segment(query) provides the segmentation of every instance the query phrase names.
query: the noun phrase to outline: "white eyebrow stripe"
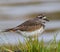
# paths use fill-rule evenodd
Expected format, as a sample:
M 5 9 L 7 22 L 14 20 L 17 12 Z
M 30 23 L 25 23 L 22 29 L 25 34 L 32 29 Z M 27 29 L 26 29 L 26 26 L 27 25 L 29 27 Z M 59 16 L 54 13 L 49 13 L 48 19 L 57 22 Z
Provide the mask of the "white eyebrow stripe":
M 42 17 L 40 16 L 39 16 L 37 17 Z

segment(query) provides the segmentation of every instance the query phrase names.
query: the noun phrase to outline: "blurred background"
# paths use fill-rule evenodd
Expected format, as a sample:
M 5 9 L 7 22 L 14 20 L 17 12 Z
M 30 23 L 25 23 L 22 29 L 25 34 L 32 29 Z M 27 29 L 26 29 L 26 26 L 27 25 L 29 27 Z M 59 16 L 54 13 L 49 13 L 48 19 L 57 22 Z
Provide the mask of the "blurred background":
M 25 21 L 31 18 L 33 18 L 42 13 L 43 14 L 45 14 L 50 21 L 51 22 L 46 23 L 46 26 L 45 31 L 42 35 L 42 36 L 39 37 L 39 39 L 40 41 L 42 37 L 43 38 L 45 42 L 49 42 L 48 41 L 53 39 L 55 37 L 53 36 L 57 34 L 56 38 L 58 42 L 60 39 L 60 0 L 0 0 L 0 30 L 3 30 L 4 29 L 16 27 L 18 25 L 19 25 Z M 3 32 L 5 33 L 0 33 L 0 44 L 6 43 L 10 43 L 14 44 L 18 42 L 18 39 L 20 39 L 23 43 L 24 39 L 21 35 L 20 35 L 16 33 L 8 32 Z

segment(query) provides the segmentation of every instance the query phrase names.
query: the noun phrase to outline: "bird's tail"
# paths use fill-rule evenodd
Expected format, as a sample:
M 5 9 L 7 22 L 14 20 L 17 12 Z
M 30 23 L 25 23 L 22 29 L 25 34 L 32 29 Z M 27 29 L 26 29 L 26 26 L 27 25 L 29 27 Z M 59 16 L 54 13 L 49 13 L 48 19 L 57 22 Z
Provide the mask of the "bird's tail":
M 0 32 L 12 32 L 17 31 L 13 28 L 10 29 L 0 30 Z

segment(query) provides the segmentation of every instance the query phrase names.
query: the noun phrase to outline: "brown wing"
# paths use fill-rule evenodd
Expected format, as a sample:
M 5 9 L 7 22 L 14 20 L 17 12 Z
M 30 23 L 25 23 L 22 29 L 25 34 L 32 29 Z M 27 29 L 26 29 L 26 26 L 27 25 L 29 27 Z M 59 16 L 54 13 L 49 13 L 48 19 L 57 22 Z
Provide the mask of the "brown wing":
M 34 20 L 30 20 L 28 21 L 27 21 L 16 27 L 13 29 L 24 31 L 33 31 L 40 28 L 42 25 L 42 24 L 37 22 Z
M 42 23 L 37 20 L 33 19 L 34 20 L 29 20 L 16 27 L 15 28 L 7 29 L 6 28 L 5 32 L 10 31 L 18 31 L 16 30 L 25 31 L 33 31 L 40 28 L 40 27 L 45 25 L 41 24 Z

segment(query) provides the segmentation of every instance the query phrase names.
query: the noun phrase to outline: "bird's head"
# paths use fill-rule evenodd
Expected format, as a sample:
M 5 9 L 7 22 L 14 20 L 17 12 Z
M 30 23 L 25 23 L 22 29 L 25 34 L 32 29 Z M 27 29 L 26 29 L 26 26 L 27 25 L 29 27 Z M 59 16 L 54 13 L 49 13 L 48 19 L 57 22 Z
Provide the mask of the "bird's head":
M 38 18 L 39 21 L 43 23 L 48 22 L 49 22 L 49 21 L 46 16 L 42 15 L 39 15 L 35 18 Z

